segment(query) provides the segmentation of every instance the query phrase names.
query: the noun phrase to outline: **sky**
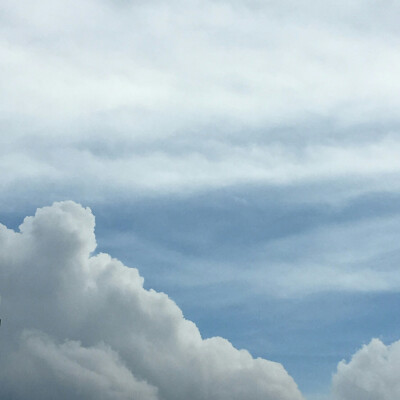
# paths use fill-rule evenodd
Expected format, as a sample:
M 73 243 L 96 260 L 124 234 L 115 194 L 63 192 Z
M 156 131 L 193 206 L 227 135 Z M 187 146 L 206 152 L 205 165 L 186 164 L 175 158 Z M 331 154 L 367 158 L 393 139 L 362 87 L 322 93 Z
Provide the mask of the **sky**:
M 400 29 L 398 25 L 399 3 L 391 0 L 314 1 L 310 0 L 183 0 L 87 0 L 78 2 L 70 0 L 3 0 L 0 5 L 0 168 L 0 397 L 25 400 L 62 398 L 160 400 L 202 399 L 297 400 L 391 400 L 400 396 L 397 377 L 400 372 L 400 272 L 400 136 L 398 111 L 400 104 Z

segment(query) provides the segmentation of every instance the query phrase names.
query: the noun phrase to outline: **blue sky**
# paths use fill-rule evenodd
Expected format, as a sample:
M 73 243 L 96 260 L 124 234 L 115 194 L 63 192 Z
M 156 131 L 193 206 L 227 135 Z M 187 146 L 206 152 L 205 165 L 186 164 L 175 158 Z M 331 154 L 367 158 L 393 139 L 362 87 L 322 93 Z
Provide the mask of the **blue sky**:
M 148 2 L 95 0 L 75 4 L 64 0 L 32 2 L 6 0 L 0 9 L 0 55 L 2 70 L 0 84 L 0 222 L 16 231 L 26 216 L 55 201 L 72 200 L 90 208 L 96 218 L 97 252 L 105 252 L 138 270 L 145 280 L 144 288 L 166 293 L 198 327 L 203 337 L 223 336 L 236 347 L 248 349 L 252 355 L 281 363 L 293 378 L 306 399 L 324 399 L 330 397 L 332 377 L 342 359 L 348 360 L 375 337 L 388 345 L 400 339 L 399 302 L 400 165 L 399 102 L 400 35 L 396 17 L 400 7 L 393 1 L 228 1 Z M 358 399 L 346 386 L 335 383 L 337 400 Z

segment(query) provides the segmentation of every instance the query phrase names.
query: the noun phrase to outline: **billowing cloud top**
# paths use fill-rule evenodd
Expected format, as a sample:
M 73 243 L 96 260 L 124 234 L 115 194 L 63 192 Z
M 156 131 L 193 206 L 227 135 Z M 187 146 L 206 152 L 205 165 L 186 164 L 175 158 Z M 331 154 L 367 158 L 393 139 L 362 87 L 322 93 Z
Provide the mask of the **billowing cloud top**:
M 400 398 L 400 383 L 399 379 L 400 365 L 400 341 L 395 342 L 391 345 L 387 346 L 378 339 L 373 339 L 370 343 L 354 354 L 349 364 L 344 361 L 338 364 L 338 370 L 333 379 L 333 386 L 334 398 L 338 400 L 391 400 Z
M 252 357 L 247 351 L 235 349 L 227 340 L 219 337 L 203 340 L 195 324 L 185 319 L 177 305 L 165 294 L 143 289 L 143 280 L 136 269 L 126 267 L 122 263 L 106 254 L 93 255 L 96 245 L 94 230 L 94 217 L 89 209 L 72 202 L 62 202 L 37 210 L 35 217 L 26 217 L 18 233 L 0 225 L 0 285 L 2 323 L 0 341 L 0 397 L 18 399 L 100 399 L 171 400 L 229 399 L 298 400 L 302 397 L 295 383 L 280 364 Z

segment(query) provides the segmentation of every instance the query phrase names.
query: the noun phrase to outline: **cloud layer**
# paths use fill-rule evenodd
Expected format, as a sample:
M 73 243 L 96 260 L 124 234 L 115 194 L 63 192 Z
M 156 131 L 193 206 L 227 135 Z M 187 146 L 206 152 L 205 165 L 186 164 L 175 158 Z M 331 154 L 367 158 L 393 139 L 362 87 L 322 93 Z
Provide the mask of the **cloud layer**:
M 185 319 L 177 305 L 164 294 L 143 289 L 143 280 L 136 269 L 127 267 L 106 254 L 93 255 L 96 245 L 94 233 L 94 218 L 90 210 L 72 202 L 63 202 L 37 210 L 35 217 L 26 217 L 18 232 L 0 226 L 0 286 L 2 319 L 0 357 L 0 397 L 20 399 L 69 399 L 73 397 L 111 399 L 164 400 L 237 399 L 290 400 L 303 399 L 296 385 L 280 364 L 260 359 L 253 359 L 246 350 L 236 350 L 227 340 L 217 337 L 203 340 L 195 324 Z
M 189 193 L 241 184 L 288 185 L 326 181 L 359 182 L 357 190 L 400 190 L 387 177 L 400 172 L 397 156 L 400 146 L 397 115 L 400 59 L 397 24 L 393 20 L 399 9 L 394 3 L 365 1 L 341 2 L 325 1 L 323 7 L 313 0 L 289 1 L 147 1 L 88 1 L 75 7 L 65 0 L 33 2 L 7 0 L 2 3 L 0 53 L 3 80 L 0 84 L 1 129 L 10 133 L 0 139 L 2 153 L 0 170 L 9 171 L 1 180 L 5 191 L 15 190 L 21 183 L 47 185 L 65 193 L 72 192 L 82 197 L 107 197 L 105 187 L 131 194 L 168 193 Z M 337 198 L 337 190 L 330 195 Z

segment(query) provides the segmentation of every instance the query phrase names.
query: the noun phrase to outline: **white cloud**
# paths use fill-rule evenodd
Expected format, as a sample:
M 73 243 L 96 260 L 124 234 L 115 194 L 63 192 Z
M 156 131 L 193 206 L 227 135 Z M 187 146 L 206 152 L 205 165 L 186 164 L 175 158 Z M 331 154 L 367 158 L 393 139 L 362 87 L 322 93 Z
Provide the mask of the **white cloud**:
M 336 3 L 330 2 L 321 7 L 311 1 L 300 1 L 295 7 L 292 1 L 263 3 L 257 2 L 135 2 L 89 1 L 76 7 L 64 0 L 52 2 L 46 1 L 36 4 L 27 1 L 15 2 L 7 1 L 3 8 L 7 23 L 3 26 L 2 59 L 6 60 L 2 91 L 10 97 L 3 107 L 10 112 L 23 113 L 32 117 L 69 120 L 96 113 L 123 109 L 148 111 L 173 125 L 217 117 L 253 124 L 302 119 L 305 113 L 334 116 L 345 121 L 354 119 L 368 121 L 381 113 L 396 116 L 387 106 L 398 105 L 398 100 L 393 94 L 400 83 L 396 73 L 400 60 L 397 41 L 390 28 L 369 33 L 350 17 L 358 14 L 368 21 L 374 17 L 374 5 L 358 2 L 343 5 L 340 13 Z M 381 17 L 387 21 L 389 13 Z
M 248 183 L 286 185 L 328 179 L 364 178 L 378 190 L 392 189 L 393 183 L 381 177 L 399 173 L 397 121 L 400 57 L 396 20 L 398 5 L 363 1 L 341 2 L 325 1 L 322 5 L 314 1 L 202 1 L 87 1 L 78 5 L 64 0 L 33 2 L 7 0 L 2 4 L 0 54 L 2 72 L 0 108 L 3 134 L 0 140 L 4 154 L 0 172 L 5 191 L 12 191 L 13 185 L 31 181 L 33 175 L 46 185 L 73 186 L 75 194 L 92 181 L 90 193 L 99 192 L 104 195 L 104 186 L 131 193 L 188 192 Z M 390 126 L 381 138 L 369 133 L 386 124 Z M 100 142 L 105 150 L 101 155 L 96 149 Z M 322 121 L 329 121 L 326 126 L 312 127 Z M 369 136 L 367 143 L 360 143 L 360 137 Z M 295 131 L 285 132 L 286 127 L 297 127 Z M 301 135 L 303 142 L 293 148 Z M 358 126 L 357 135 L 350 128 Z
M 25 219 L 18 233 L 0 225 L 0 283 L 2 327 L 2 345 L 0 351 L 0 397 L 43 399 L 82 397 L 88 398 L 121 399 L 134 397 L 138 400 L 234 399 L 293 400 L 303 398 L 294 382 L 280 364 L 260 359 L 253 359 L 246 350 L 237 350 L 226 340 L 218 337 L 203 340 L 195 324 L 185 319 L 177 305 L 164 294 L 142 288 L 143 280 L 136 269 L 128 268 L 106 254 L 91 255 L 95 249 L 94 218 L 90 211 L 72 202 L 63 202 L 37 210 L 36 215 Z
M 400 340 L 390 345 L 386 345 L 378 339 L 373 339 L 369 344 L 364 346 L 357 352 L 353 356 L 349 364 L 344 361 L 339 363 L 337 372 L 333 378 L 333 392 L 335 400 L 392 400 L 400 397 L 400 383 L 399 379 L 400 369 Z

